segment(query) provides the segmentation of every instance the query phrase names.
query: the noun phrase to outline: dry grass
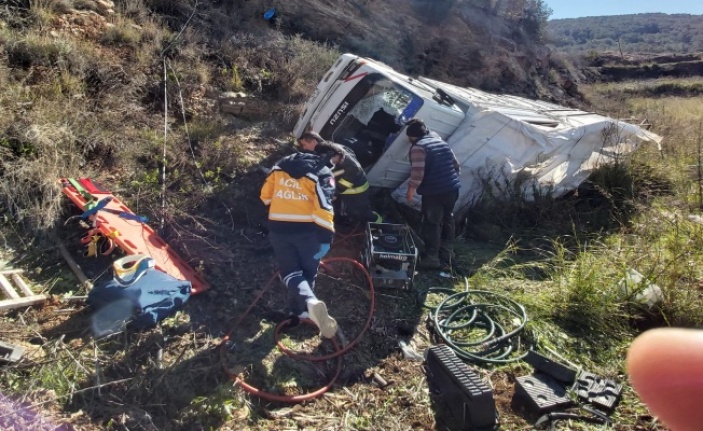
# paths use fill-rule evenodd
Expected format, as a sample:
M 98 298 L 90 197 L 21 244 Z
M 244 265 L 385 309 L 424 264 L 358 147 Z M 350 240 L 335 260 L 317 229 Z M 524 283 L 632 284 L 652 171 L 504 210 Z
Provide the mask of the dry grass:
M 158 40 L 152 35 L 143 36 L 142 28 L 134 23 L 131 19 L 127 19 L 119 15 L 113 19 L 112 25 L 105 30 L 100 37 L 100 42 L 105 45 L 128 46 L 137 46 L 144 38 L 151 39 L 151 41 Z
M 686 97 L 663 95 L 655 97 L 633 97 L 628 93 L 637 93 L 644 89 L 662 85 L 669 86 L 675 85 L 680 88 L 689 88 L 702 84 L 700 79 L 692 78 L 678 81 L 668 80 L 634 82 L 617 86 L 611 84 L 588 86 L 582 88 L 594 104 L 620 118 L 630 119 L 634 122 L 643 122 L 651 125 L 652 131 L 666 137 L 662 145 L 662 150 L 658 151 L 654 148 L 647 148 L 639 155 L 643 162 L 659 175 L 670 178 L 675 184 L 680 192 L 679 197 L 683 196 L 693 204 L 700 203 L 700 193 L 697 189 L 696 181 L 700 183 L 698 168 L 701 157 L 701 135 L 703 130 L 701 96 Z M 663 164 L 661 158 L 666 159 Z
M 303 102 L 310 90 L 316 86 L 318 77 L 322 75 L 333 61 L 339 56 L 339 52 L 324 45 L 313 44 L 297 36 L 288 37 L 272 30 L 265 30 L 262 34 L 234 33 L 228 39 L 224 39 L 217 48 L 221 54 L 224 66 L 221 70 L 222 79 L 231 90 L 239 90 L 243 86 L 257 88 L 265 95 L 272 95 L 276 98 L 291 103 Z

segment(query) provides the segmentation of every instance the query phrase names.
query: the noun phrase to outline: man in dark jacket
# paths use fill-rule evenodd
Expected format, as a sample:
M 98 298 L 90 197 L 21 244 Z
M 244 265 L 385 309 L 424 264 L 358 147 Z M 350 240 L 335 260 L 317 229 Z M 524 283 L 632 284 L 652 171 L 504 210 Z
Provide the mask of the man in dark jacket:
M 371 209 L 369 198 L 369 185 L 365 172 L 351 149 L 342 145 L 322 140 L 321 136 L 313 131 L 307 131 L 299 138 L 299 143 L 304 150 L 316 153 L 329 160 L 335 177 L 337 194 L 335 204 L 336 210 L 335 217 L 337 221 L 346 219 L 353 223 L 359 223 L 374 222 L 379 224 L 382 220 L 380 215 Z
M 290 312 L 295 316 L 311 319 L 318 327 L 322 336 L 328 338 L 333 338 L 337 329 L 337 323 L 329 314 L 325 303 L 317 299 L 313 291 L 320 260 L 329 251 L 334 233 L 334 214 L 332 204 L 332 197 L 335 191 L 334 178 L 331 171 L 320 156 L 314 154 L 296 153 L 283 158 L 272 168 L 261 190 L 260 198 L 269 208 L 268 220 L 269 240 L 273 247 L 281 278 L 288 290 Z
M 457 200 L 460 187 L 460 166 L 452 150 L 438 135 L 430 131 L 421 119 L 413 119 L 406 123 L 406 134 L 412 145 L 410 151 L 411 172 L 406 198 L 412 204 L 415 193 L 422 196 L 421 212 L 423 216 L 422 234 L 425 245 L 424 255 L 421 259 L 420 265 L 426 268 L 438 268 L 451 265 L 453 254 L 453 242 L 455 235 L 455 230 L 453 210 Z

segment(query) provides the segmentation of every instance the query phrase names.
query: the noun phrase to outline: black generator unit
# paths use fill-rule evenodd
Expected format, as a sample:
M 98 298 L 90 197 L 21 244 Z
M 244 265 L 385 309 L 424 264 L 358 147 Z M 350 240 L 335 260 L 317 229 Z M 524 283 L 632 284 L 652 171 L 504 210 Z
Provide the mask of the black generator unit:
M 495 431 L 498 427 L 498 416 L 491 388 L 456 355 L 452 349 L 446 345 L 436 345 L 429 348 L 426 353 L 426 369 L 430 391 L 439 394 L 460 426 L 462 431 Z
M 418 251 L 414 243 L 409 227 L 403 224 L 367 223 L 366 242 L 362 258 L 364 264 L 368 270 L 376 287 L 391 287 L 405 289 L 411 289 L 415 271 L 416 263 L 418 259 Z

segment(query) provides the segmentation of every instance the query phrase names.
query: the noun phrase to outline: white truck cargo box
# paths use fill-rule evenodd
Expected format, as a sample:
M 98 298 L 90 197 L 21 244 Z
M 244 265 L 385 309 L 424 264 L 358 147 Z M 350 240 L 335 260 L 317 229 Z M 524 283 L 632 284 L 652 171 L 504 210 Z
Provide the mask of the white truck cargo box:
M 475 204 L 483 192 L 485 181 L 518 182 L 524 185 L 524 195 L 529 198 L 533 188 L 556 197 L 576 188 L 598 167 L 610 163 L 632 152 L 642 142 L 661 143 L 660 137 L 640 127 L 600 115 L 550 103 L 511 95 L 498 95 L 471 88 L 464 88 L 422 77 L 414 78 L 398 73 L 384 64 L 350 54 L 343 54 L 317 86 L 294 130 L 296 138 L 309 128 L 319 132 L 323 138 L 346 145 L 354 150 L 365 169 L 371 186 L 395 189 L 391 196 L 403 204 L 410 168 L 408 156 L 410 144 L 404 132 L 404 124 L 411 118 L 422 118 L 430 129 L 442 136 L 452 148 L 461 166 L 461 188 L 456 210 Z

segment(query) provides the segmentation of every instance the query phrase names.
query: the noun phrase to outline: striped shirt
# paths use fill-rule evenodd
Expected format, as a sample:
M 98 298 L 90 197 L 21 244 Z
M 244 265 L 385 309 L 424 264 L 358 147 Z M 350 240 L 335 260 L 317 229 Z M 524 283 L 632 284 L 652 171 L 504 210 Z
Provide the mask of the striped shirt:
M 420 145 L 412 145 L 409 155 L 411 166 L 409 185 L 417 189 L 421 183 L 424 177 L 425 171 L 426 152 L 424 147 Z M 454 156 L 453 160 L 454 168 L 458 174 L 460 171 L 460 166 L 458 160 Z

